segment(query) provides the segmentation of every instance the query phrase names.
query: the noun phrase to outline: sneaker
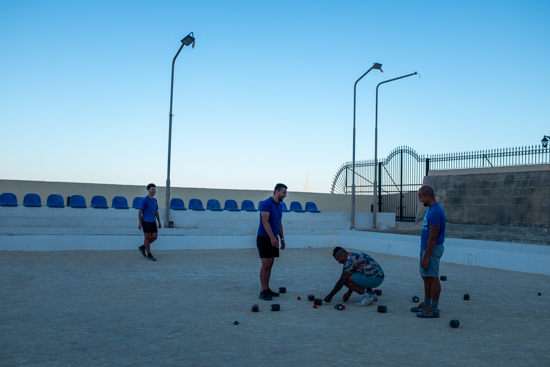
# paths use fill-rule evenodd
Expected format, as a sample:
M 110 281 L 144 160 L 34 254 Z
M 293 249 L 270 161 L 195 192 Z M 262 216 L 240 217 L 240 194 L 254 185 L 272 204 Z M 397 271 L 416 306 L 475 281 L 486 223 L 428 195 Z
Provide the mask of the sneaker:
M 156 260 L 155 256 L 154 258 L 152 254 L 148 254 L 147 257 L 147 259 L 152 261 L 156 261 Z
M 369 293 L 365 292 L 362 297 L 362 300 L 358 303 L 355 304 L 358 306 L 366 306 L 374 302 L 374 299 Z
M 266 290 L 269 295 L 273 297 L 278 297 L 280 294 L 271 290 L 270 288 L 266 288 L 268 289 Z
M 148 257 L 147 256 L 144 245 L 141 246 L 137 248 L 141 251 L 141 252 L 144 257 Z
M 374 292 L 368 294 L 375 300 L 373 301 L 377 301 L 378 298 L 377 297 L 376 293 Z
M 259 298 L 263 300 L 272 300 L 272 296 L 269 294 L 268 289 L 265 290 L 260 293 L 260 294 Z
M 427 308 L 424 304 L 423 302 L 418 305 L 419 306 L 413 307 L 411 308 L 411 312 L 413 312 L 418 313 L 423 311 Z
M 438 318 L 439 316 L 439 310 L 435 309 L 432 309 L 431 307 L 427 307 L 422 311 L 417 313 L 417 317 L 424 318 Z

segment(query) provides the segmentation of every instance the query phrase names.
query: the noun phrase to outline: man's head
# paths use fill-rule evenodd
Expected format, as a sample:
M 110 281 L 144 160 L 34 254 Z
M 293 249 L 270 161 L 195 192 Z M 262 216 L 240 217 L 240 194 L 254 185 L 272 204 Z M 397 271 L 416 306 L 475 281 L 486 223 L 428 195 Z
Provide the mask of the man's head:
M 346 261 L 348 254 L 348 252 L 344 249 L 341 247 L 335 247 L 333 250 L 333 256 L 338 263 L 342 264 Z
M 437 202 L 435 198 L 435 194 L 433 188 L 427 185 L 423 185 L 418 191 L 418 197 L 420 202 L 422 202 L 425 207 L 428 207 L 433 205 Z
M 147 185 L 147 190 L 149 194 L 154 196 L 156 193 L 156 185 L 152 183 L 151 183 Z
M 281 183 L 278 183 L 275 187 L 273 194 L 273 197 L 276 202 L 282 202 L 287 195 L 287 186 Z

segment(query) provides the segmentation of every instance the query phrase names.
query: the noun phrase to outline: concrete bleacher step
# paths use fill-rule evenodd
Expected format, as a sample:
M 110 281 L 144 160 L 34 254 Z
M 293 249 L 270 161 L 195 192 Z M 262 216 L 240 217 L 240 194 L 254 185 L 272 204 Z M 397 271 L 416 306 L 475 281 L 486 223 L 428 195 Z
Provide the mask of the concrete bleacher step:
M 41 235 L 76 236 L 141 236 L 142 232 L 138 230 L 137 210 L 133 209 L 126 210 L 85 208 L 80 209 L 70 208 L 51 208 L 45 207 L 31 208 L 21 207 L 0 207 L 0 236 L 37 236 Z M 245 236 L 254 237 L 257 232 L 260 217 L 258 212 L 233 212 L 223 211 L 219 212 L 207 211 L 202 212 L 184 211 L 171 211 L 170 219 L 174 224 L 174 228 L 163 228 L 159 231 L 161 236 Z M 349 214 L 338 212 L 306 213 L 297 213 L 292 212 L 283 214 L 283 222 L 286 235 L 298 235 L 302 236 L 321 235 L 329 235 L 349 228 Z M 160 209 L 160 216 L 164 219 L 164 210 Z
M 117 228 L 137 228 L 137 211 L 133 209 L 125 210 L 84 208 L 80 209 L 70 208 L 54 208 L 42 207 L 38 208 L 16 207 L 0 207 L 0 228 L 8 227 L 35 228 L 96 228 L 100 229 Z M 180 212 L 171 211 L 171 220 L 176 228 L 228 229 L 237 228 L 257 228 L 259 224 L 259 214 L 252 212 L 230 212 L 226 211 L 216 212 L 207 211 L 203 212 L 194 212 L 190 211 Z M 345 229 L 349 226 L 347 213 L 334 212 L 312 213 L 292 213 L 284 213 L 283 220 L 284 226 L 289 229 Z M 165 216 L 164 211 L 160 210 L 161 217 Z

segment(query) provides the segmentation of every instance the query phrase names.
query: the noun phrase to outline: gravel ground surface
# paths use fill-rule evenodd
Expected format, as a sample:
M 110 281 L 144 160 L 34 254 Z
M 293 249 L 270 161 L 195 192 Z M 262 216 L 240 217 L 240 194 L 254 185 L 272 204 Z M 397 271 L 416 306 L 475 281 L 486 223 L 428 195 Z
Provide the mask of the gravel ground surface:
M 315 309 L 307 298 L 308 293 L 321 299 L 329 292 L 339 276 L 342 267 L 331 257 L 332 249 L 292 249 L 290 245 L 275 262 L 270 288 L 286 287 L 288 292 L 271 301 L 259 301 L 259 262 L 256 249 L 155 251 L 158 262 L 146 261 L 138 251 L 65 251 L 47 252 L 5 251 L 0 253 L 0 300 L 2 315 L 0 322 L 0 366 L 281 366 L 285 365 L 316 366 L 356 365 L 399 366 L 546 366 L 550 360 L 550 277 L 442 263 L 441 273 L 449 278 L 442 286 L 440 319 L 419 319 L 410 310 L 414 294 L 422 299 L 423 290 L 416 259 L 372 253 L 386 271 L 386 280 L 379 288 L 383 293 L 374 304 L 366 307 L 354 306 L 360 296 L 354 294 L 343 311 L 337 311 L 333 306 L 341 301 L 342 291 L 331 302 Z M 456 329 L 449 326 L 450 319 L 460 319 L 460 326 Z M 377 313 L 377 305 L 387 305 L 387 313 Z M 269 311 L 272 303 L 280 304 L 280 312 Z M 260 305 L 260 313 L 250 312 L 253 304 Z M 469 293 L 470 301 L 463 300 L 464 293 Z

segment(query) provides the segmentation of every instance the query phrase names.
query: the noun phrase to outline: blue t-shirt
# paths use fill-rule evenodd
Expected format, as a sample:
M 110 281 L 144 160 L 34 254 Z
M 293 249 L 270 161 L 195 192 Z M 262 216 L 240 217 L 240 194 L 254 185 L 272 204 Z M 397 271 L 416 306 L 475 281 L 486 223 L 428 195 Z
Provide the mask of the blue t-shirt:
M 149 198 L 149 196 L 145 196 L 142 201 L 140 205 L 140 209 L 142 210 L 142 221 L 149 222 L 156 222 L 156 218 L 155 214 L 158 209 L 157 199 L 153 198 Z
M 269 236 L 265 229 L 262 222 L 261 212 L 269 212 L 269 223 L 273 234 L 276 238 L 279 234 L 279 230 L 282 217 L 282 206 L 280 202 L 278 203 L 272 198 L 274 197 L 270 197 L 264 201 L 260 207 L 260 223 L 257 235 L 264 236 Z
M 430 207 L 428 209 L 424 217 L 422 229 L 421 234 L 421 249 L 422 251 L 426 250 L 429 237 L 429 227 L 434 226 L 440 226 L 439 231 L 436 240 L 436 245 L 443 245 L 445 238 L 445 230 L 446 218 L 445 213 L 442 207 L 438 202 Z

